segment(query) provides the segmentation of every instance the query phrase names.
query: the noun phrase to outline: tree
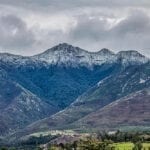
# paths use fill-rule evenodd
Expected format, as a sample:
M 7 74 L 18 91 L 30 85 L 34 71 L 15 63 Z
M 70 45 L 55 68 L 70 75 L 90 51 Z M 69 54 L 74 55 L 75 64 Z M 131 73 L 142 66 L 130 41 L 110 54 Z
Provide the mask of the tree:
M 1 150 L 9 150 L 7 148 L 3 147 L 1 148 L 0 149 Z
M 77 150 L 78 142 L 76 141 L 74 141 L 72 145 L 74 149 L 75 150 Z

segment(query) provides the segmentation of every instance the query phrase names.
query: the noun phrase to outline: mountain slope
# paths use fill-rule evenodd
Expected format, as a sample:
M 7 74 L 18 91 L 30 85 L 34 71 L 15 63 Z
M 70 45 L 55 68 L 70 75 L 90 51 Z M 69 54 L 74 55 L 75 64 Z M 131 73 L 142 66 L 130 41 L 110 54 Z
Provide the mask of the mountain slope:
M 118 72 L 123 67 L 127 67 L 128 65 L 139 64 L 143 64 L 149 61 L 149 59 L 135 51 L 131 51 L 119 52 L 117 55 L 107 49 L 103 49 L 97 52 L 89 52 L 77 47 L 74 47 L 68 44 L 64 43 L 56 46 L 40 54 L 30 57 L 23 57 L 23 56 L 7 54 L 7 53 L 0 54 L 0 66 L 8 72 L 10 77 L 15 81 L 36 95 L 40 98 L 46 101 L 53 103 L 62 109 L 69 105 L 80 95 L 88 89 L 95 85 L 99 81 L 113 74 Z
M 89 52 L 79 48 L 64 43 L 56 46 L 40 54 L 29 57 L 8 54 L 6 53 L 0 54 L 0 66 L 1 72 L 0 76 L 1 86 L 0 93 L 1 97 L 0 101 L 1 119 L 2 124 L 0 129 L 2 134 L 16 130 L 42 118 L 50 116 L 55 112 L 64 109 L 57 114 L 45 120 L 31 126 L 31 130 L 39 130 L 43 129 L 43 122 L 44 124 L 44 129 L 64 128 L 68 125 L 90 113 L 99 109 L 115 100 L 141 89 L 149 86 L 149 59 L 135 51 L 123 51 L 115 54 L 107 49 L 103 49 L 97 52 Z M 28 110 L 28 101 L 31 109 Z M 36 103 L 39 107 L 39 109 L 35 107 Z M 62 122 L 63 126 L 58 123 Z M 6 117 L 9 123 L 5 120 Z M 6 130 L 2 130 L 5 128 L 6 126 Z
M 79 127 L 98 130 L 112 129 L 116 129 L 126 127 L 126 129 L 129 127 L 145 127 L 149 127 L 150 123 L 150 112 L 149 108 L 150 104 L 150 88 L 148 88 L 131 94 L 112 103 L 108 105 L 103 108 L 96 111 L 97 112 L 92 113 L 85 117 L 75 123 L 74 122 L 74 126 Z
M 24 127 L 29 124 L 42 118 L 50 116 L 55 112 L 67 106 L 77 98 L 81 94 L 100 80 L 112 74 L 117 72 L 117 67 L 114 63 L 108 62 L 102 65 L 97 65 L 88 66 L 90 65 L 85 66 L 81 64 L 76 64 L 72 58 L 70 58 L 74 65 L 66 64 L 65 63 L 59 64 L 59 59 L 57 64 L 51 63 L 41 60 L 35 56 L 31 57 L 27 57 L 21 56 L 4 53 L 0 55 L 0 63 L 1 73 L 0 80 L 1 86 L 0 93 L 1 97 L 0 101 L 1 117 L 1 122 L 0 130 L 2 135 L 13 132 L 19 129 Z M 65 45 L 63 46 L 57 45 L 57 49 L 58 53 L 60 51 L 64 53 L 63 57 L 65 58 L 65 54 L 69 57 L 70 51 L 69 53 L 70 46 Z M 40 105 L 39 109 L 35 109 L 35 107 L 31 102 L 30 110 L 27 109 L 28 106 L 25 104 L 33 99 L 36 105 Z M 53 47 L 47 54 L 47 51 L 43 53 L 46 56 L 53 56 Z M 74 57 L 79 58 L 75 55 L 76 51 L 76 48 L 73 48 L 72 52 Z M 21 103 L 24 99 L 25 103 Z M 65 52 L 63 47 L 65 47 L 66 51 Z M 79 49 L 78 54 L 81 50 Z
M 69 45 L 65 44 L 61 44 L 56 46 L 49 50 L 48 50 L 41 54 L 31 57 L 26 57 L 4 53 L 5 54 L 0 54 L 0 66 L 7 71 L 7 72 L 12 79 L 36 95 L 42 99 L 51 102 L 60 107 L 60 109 L 64 108 L 74 101 L 77 97 L 100 80 L 108 76 L 112 73 L 116 71 L 115 63 L 112 64 L 111 57 L 116 57 L 113 53 L 104 50 L 98 53 L 100 54 L 92 53 L 88 52 L 76 47 Z M 95 60 L 102 63 L 96 65 L 94 61 L 97 57 L 101 59 Z M 103 59 L 103 61 L 100 60 Z
M 8 77 L 7 72 L 4 71 L 6 70 L 0 69 L 1 74 L 0 77 L 0 124 L 0 135 L 4 135 L 15 131 L 18 129 L 22 128 L 31 123 L 37 120 L 41 119 L 54 113 L 59 110 L 56 107 L 49 103 L 47 103 L 43 101 L 38 97 L 17 83 L 13 81 Z
M 109 77 L 99 82 L 97 85 L 90 89 L 82 95 L 74 102 L 68 107 L 62 111 L 50 117 L 37 122 L 32 124 L 26 128 L 25 132 L 28 133 L 36 132 L 41 131 L 52 129 L 63 129 L 74 128 L 74 122 L 75 122 L 80 119 L 91 113 L 96 111 L 109 104 L 116 100 L 147 87 L 150 87 L 150 65 L 148 62 L 147 64 L 141 65 L 134 65 L 121 70 L 120 72 Z

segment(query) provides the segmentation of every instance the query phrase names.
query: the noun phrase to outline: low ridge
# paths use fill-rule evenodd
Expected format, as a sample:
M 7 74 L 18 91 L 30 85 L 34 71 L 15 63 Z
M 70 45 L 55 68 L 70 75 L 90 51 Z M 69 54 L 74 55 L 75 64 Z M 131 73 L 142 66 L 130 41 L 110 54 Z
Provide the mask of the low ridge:
M 141 128 L 141 130 L 144 130 L 144 128 L 149 127 L 150 123 L 150 113 L 149 109 L 150 103 L 150 88 L 148 88 L 131 94 L 116 101 L 108 105 L 103 108 L 98 110 L 95 112 L 90 114 L 84 118 L 83 118 L 75 123 L 74 122 L 74 126 L 78 126 L 84 128 L 89 128 L 97 130 L 108 130 L 127 129 L 125 130 L 132 129 Z

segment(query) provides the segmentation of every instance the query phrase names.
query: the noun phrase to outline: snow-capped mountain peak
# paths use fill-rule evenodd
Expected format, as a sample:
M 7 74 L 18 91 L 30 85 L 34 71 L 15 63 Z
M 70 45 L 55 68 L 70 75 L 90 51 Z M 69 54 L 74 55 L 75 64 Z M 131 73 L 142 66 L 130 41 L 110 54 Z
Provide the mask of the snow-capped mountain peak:
M 89 52 L 82 49 L 78 47 L 75 47 L 66 43 L 62 43 L 50 49 L 49 49 L 43 53 L 39 54 L 40 55 L 33 56 L 34 58 L 39 59 L 43 61 L 45 61 L 51 64 L 61 64 L 77 66 L 76 65 L 86 66 L 99 65 L 106 62 L 111 62 L 116 60 L 116 57 L 113 52 L 112 52 L 107 49 L 102 49 L 101 51 L 97 52 Z
M 149 58 L 147 58 L 143 55 L 141 54 L 137 51 L 133 50 L 128 50 L 130 51 L 121 51 L 116 54 L 119 60 L 120 59 L 121 60 L 123 64 L 127 64 L 130 63 L 134 64 L 139 63 L 137 64 L 146 63 L 149 61 Z
M 123 51 L 119 52 L 116 54 L 111 51 L 108 49 L 104 48 L 97 52 L 90 52 L 82 49 L 78 47 L 75 47 L 66 43 L 62 43 L 49 49 L 42 53 L 30 57 L 26 57 L 18 55 L 14 55 L 6 53 L 1 53 L 0 56 L 0 61 L 3 62 L 20 65 L 33 64 L 33 63 L 37 65 L 42 64 L 47 65 L 51 64 L 54 65 L 58 65 L 71 66 L 75 67 L 82 66 L 91 67 L 95 65 L 101 65 L 105 63 L 115 63 L 120 62 L 124 65 L 132 64 L 136 64 L 147 63 L 149 60 L 149 58 L 147 58 L 141 54 L 136 51 Z
M 83 66 L 87 66 L 100 65 L 104 63 L 109 63 L 121 61 L 123 65 L 133 64 L 138 63 L 138 64 L 145 63 L 149 61 L 149 59 L 144 56 L 136 51 L 130 50 L 132 51 L 122 51 L 116 54 L 111 51 L 108 49 L 104 48 L 97 52 L 92 52 L 86 51 L 78 47 L 75 47 L 66 43 L 62 43 L 40 54 L 34 56 L 32 57 L 45 62 L 46 62 L 49 64 L 55 64 L 59 65 L 63 64 L 67 66 L 79 66 L 77 65 Z
M 130 50 L 126 51 L 121 51 L 116 54 L 119 55 L 121 57 L 128 57 L 132 56 L 137 57 L 146 57 L 144 56 L 137 51 L 135 50 Z
M 61 43 L 53 47 L 42 53 L 42 54 L 46 54 L 51 53 L 57 51 L 57 52 L 60 51 L 58 52 L 69 53 L 76 53 L 74 52 L 78 53 L 80 51 L 85 51 L 77 47 L 75 47 L 69 44 L 65 43 Z
M 104 48 L 102 49 L 96 53 L 100 54 L 98 55 L 115 55 L 113 52 L 106 48 Z

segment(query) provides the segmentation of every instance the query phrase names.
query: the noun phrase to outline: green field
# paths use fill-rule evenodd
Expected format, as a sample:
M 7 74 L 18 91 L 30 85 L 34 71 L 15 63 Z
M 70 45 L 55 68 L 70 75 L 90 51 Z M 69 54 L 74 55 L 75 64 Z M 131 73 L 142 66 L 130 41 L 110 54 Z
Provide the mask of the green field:
M 135 146 L 134 145 L 133 143 L 115 143 L 110 145 L 112 146 L 110 147 L 113 147 L 117 150 L 133 150 L 131 149 Z
M 143 144 L 144 150 L 150 150 L 150 143 L 145 143 Z
M 134 146 L 134 144 L 129 142 L 130 143 L 115 143 L 110 145 L 110 147 L 114 147 L 115 149 L 116 150 L 132 150 Z M 150 150 L 150 143 L 143 143 L 143 150 Z

